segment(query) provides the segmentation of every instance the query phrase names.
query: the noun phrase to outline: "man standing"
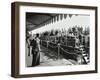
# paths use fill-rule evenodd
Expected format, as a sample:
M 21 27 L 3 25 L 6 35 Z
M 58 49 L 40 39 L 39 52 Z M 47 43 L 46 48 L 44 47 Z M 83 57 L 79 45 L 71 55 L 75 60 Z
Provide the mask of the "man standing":
M 40 64 L 40 51 L 39 53 L 40 49 L 40 43 L 39 34 L 36 34 L 36 37 L 33 38 L 31 42 L 32 50 L 32 66 L 35 66 Z

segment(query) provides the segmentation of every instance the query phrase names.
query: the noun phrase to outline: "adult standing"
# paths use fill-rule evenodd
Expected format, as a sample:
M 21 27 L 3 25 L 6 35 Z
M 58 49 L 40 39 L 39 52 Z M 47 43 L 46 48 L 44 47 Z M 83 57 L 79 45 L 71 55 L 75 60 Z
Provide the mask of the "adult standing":
M 33 38 L 31 42 L 32 50 L 32 66 L 35 66 L 40 64 L 40 43 L 39 34 L 36 34 L 36 37 Z

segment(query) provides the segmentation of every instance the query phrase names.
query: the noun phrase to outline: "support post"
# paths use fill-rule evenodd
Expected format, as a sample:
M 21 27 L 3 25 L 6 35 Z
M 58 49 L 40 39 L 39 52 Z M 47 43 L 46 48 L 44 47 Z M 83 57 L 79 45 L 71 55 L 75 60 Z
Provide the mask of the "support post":
M 58 43 L 58 60 L 60 57 L 60 43 Z
M 48 40 L 47 43 L 47 47 L 48 49 L 49 42 Z

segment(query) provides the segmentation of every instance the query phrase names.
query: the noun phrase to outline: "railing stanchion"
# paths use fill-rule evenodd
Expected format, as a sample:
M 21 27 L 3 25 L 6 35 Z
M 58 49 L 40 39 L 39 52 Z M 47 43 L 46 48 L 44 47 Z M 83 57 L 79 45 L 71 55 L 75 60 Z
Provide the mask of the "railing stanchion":
M 60 43 L 58 43 L 58 60 L 60 57 Z
M 47 43 L 47 47 L 48 49 L 49 42 L 48 40 Z

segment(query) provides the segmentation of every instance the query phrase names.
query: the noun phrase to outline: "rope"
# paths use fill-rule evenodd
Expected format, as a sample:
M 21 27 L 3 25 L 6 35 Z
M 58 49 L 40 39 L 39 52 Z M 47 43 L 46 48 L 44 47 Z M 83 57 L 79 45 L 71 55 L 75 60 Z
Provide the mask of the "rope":
M 77 55 L 79 54 L 71 53 L 70 53 L 66 51 L 62 48 L 60 47 L 64 52 L 72 55 L 73 54 Z M 84 61 L 87 63 L 83 55 L 81 55 Z
M 54 44 L 56 43 L 52 42 L 50 42 Z
M 53 48 L 57 48 L 59 46 L 52 46 L 49 44 L 47 45 Z M 42 40 L 42 41 L 47 43 L 47 41 L 46 40 Z M 50 43 L 55 44 L 54 42 L 50 42 Z M 49 42 L 48 41 L 48 43 L 49 43 Z
M 61 48 L 65 53 L 73 55 L 72 54 L 78 55 L 75 53 L 71 53 L 66 51 L 62 48 L 60 46 L 60 50 Z
M 49 44 L 47 45 L 53 48 L 57 48 L 59 46 L 52 46 Z
M 65 50 L 60 46 L 58 47 L 66 53 L 69 54 L 73 55 L 71 54 L 78 55 L 75 53 L 71 53 Z M 55 46 L 51 46 L 50 44 L 47 45 L 53 48 L 57 48 L 58 46 L 59 45 Z M 46 42 L 48 41 L 42 40 Z M 55 44 L 53 42 L 50 43 Z M 70 48 L 72 48 L 71 45 Z M 81 51 L 76 51 L 79 52 Z M 65 45 L 64 44 L 64 46 L 65 46 Z

